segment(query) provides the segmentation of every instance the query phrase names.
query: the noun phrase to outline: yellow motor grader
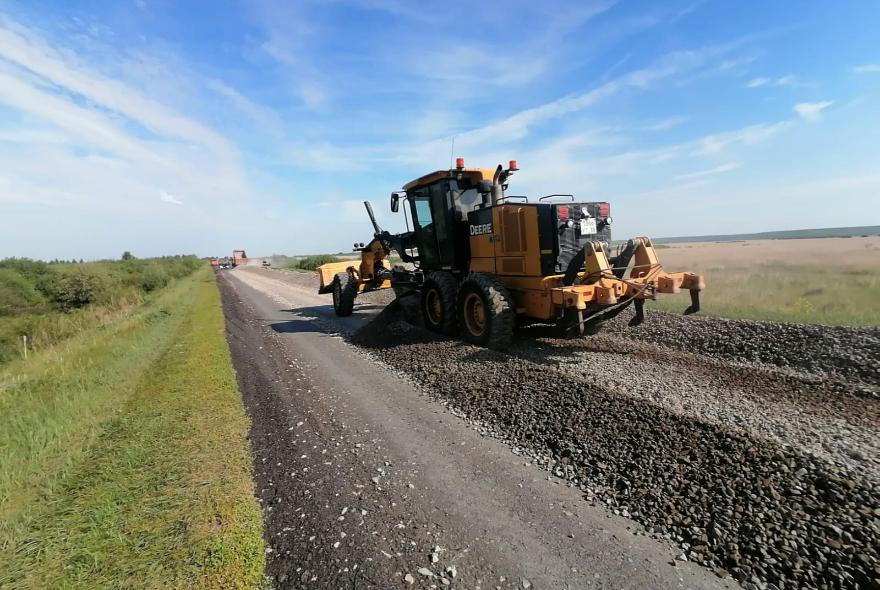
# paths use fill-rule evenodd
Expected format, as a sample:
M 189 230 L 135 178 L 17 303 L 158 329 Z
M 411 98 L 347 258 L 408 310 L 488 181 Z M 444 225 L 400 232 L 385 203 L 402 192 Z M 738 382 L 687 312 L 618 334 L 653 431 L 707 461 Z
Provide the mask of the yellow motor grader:
M 392 287 L 399 298 L 412 293 L 419 296 L 424 325 L 430 330 L 449 335 L 460 334 L 466 341 L 491 348 L 506 348 L 518 322 L 555 322 L 563 332 L 582 335 L 595 332 L 603 323 L 633 303 L 636 311 L 631 326 L 644 321 L 644 302 L 660 293 L 675 293 L 682 289 L 690 290 L 691 304 L 685 314 L 697 312 L 700 307 L 699 293 L 706 286 L 702 277 L 690 272 L 665 272 L 648 237 L 633 238 L 610 254 L 612 216 L 608 202 L 576 202 L 571 195 L 549 195 L 531 203 L 526 197 L 506 196 L 509 177 L 518 169 L 515 160 L 506 168 L 466 168 L 460 157 L 454 169 L 432 172 L 413 181 L 391 194 L 391 211 L 398 212 L 403 199 L 413 230 L 394 235 L 379 228 L 369 202 L 364 202 L 376 233 L 368 244 L 354 244 L 361 260 L 331 263 L 319 266 L 320 293 L 332 293 L 335 312 L 342 317 L 351 314 L 358 293 Z M 388 259 L 394 252 L 403 263 L 392 267 Z

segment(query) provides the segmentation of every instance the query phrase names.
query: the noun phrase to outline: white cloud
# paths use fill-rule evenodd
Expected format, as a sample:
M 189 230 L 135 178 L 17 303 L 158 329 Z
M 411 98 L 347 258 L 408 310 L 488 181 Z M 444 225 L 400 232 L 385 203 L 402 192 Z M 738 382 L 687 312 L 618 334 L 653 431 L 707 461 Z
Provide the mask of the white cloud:
M 265 127 L 268 130 L 280 131 L 281 121 L 280 117 L 273 110 L 258 104 L 243 95 L 238 91 L 220 80 L 216 79 L 206 81 L 206 86 L 227 99 L 241 112 L 249 118 Z
M 789 74 L 778 78 L 758 77 L 751 80 L 747 83 L 747 88 L 756 88 L 766 86 L 774 86 L 778 87 L 783 86 L 793 86 L 797 84 L 797 78 L 793 75 Z
M 720 153 L 729 147 L 736 144 L 751 145 L 760 143 L 772 137 L 790 125 L 789 121 L 776 122 L 778 123 L 752 125 L 735 131 L 708 135 L 696 141 L 696 148 L 690 153 L 701 156 L 712 155 Z
M 852 69 L 853 73 L 860 74 L 880 73 L 880 64 L 861 64 L 863 65 L 854 66 Z
M 737 162 L 729 162 L 710 169 L 689 173 L 677 175 L 673 178 L 677 180 L 691 180 L 705 177 L 717 174 L 733 171 L 741 167 L 741 163 Z
M 161 201 L 175 205 L 183 205 L 184 203 L 175 197 L 171 194 L 161 189 L 160 194 L 160 199 Z
M 279 74 L 287 83 L 293 96 L 300 100 L 302 105 L 308 109 L 313 110 L 323 105 L 331 97 L 330 86 L 324 82 L 329 74 L 317 65 L 316 59 L 323 40 L 329 35 L 323 35 L 319 25 L 320 19 L 313 18 L 308 12 L 316 7 L 306 2 L 279 2 L 272 0 L 262 0 L 249 3 L 248 7 L 257 23 L 263 30 L 262 39 L 258 46 L 260 52 L 279 64 Z
M 820 119 L 824 110 L 833 104 L 833 101 L 822 101 L 818 102 L 809 102 L 799 103 L 794 106 L 793 109 L 800 117 L 807 121 L 813 122 Z
M 326 90 L 319 84 L 313 81 L 304 81 L 299 84 L 297 91 L 299 96 L 306 107 L 310 109 L 314 109 L 319 107 L 327 101 L 328 97 Z
M 197 223 L 204 217 L 199 211 L 231 200 L 239 202 L 253 197 L 237 147 L 211 128 L 179 112 L 164 102 L 169 98 L 162 91 L 150 96 L 119 80 L 109 78 L 83 59 L 84 54 L 111 68 L 126 63 L 114 50 L 90 41 L 84 53 L 75 54 L 61 42 L 48 43 L 36 33 L 0 17 L 0 108 L 7 107 L 14 116 L 0 125 L 0 167 L 9 180 L 0 191 L 0 200 L 122 216 L 133 215 L 141 222 L 156 212 L 155 198 L 174 205 L 183 201 L 161 188 L 170 185 L 187 197 L 188 213 L 180 216 L 179 223 Z
M 452 47 L 422 51 L 406 56 L 411 61 L 406 67 L 424 80 L 435 80 L 447 84 L 452 93 L 471 94 L 476 89 L 484 90 L 490 86 L 504 87 L 527 84 L 545 72 L 548 66 L 547 59 L 542 55 L 499 55 L 497 49 L 490 46 L 468 45 L 459 44 Z M 456 89 L 454 85 L 461 85 L 461 89 Z
M 462 149 L 477 149 L 490 143 L 509 142 L 527 137 L 534 127 L 544 122 L 561 118 L 588 108 L 627 90 L 643 90 L 675 75 L 704 65 L 719 49 L 708 49 L 701 51 L 684 51 L 667 54 L 646 68 L 635 70 L 588 91 L 563 97 L 535 107 L 525 109 L 496 122 L 464 132 L 456 136 L 456 147 Z M 437 145 L 426 144 L 410 154 L 412 161 L 420 161 L 425 152 L 436 155 L 443 147 L 448 151 L 448 142 L 444 139 L 438 140 Z
M 680 20 L 686 16 L 694 12 L 704 4 L 706 0 L 697 0 L 691 3 L 680 10 L 670 19 L 670 22 L 676 22 Z
M 687 117 L 679 116 L 671 117 L 659 120 L 644 126 L 641 128 L 646 131 L 665 131 L 671 129 L 680 125 L 687 121 Z
M 104 115 L 77 105 L 65 99 L 48 93 L 18 78 L 0 72 L 0 101 L 17 110 L 27 113 L 61 128 L 77 139 L 78 143 L 107 150 L 141 162 L 157 164 L 173 169 L 174 163 L 161 157 L 143 143 L 129 136 Z
M 365 169 L 367 160 L 373 159 L 366 149 L 358 148 L 342 147 L 327 143 L 312 143 L 310 144 L 290 144 L 284 150 L 284 155 L 287 161 L 298 168 L 314 171 L 351 172 Z
M 156 133 L 194 143 L 215 152 L 216 156 L 231 160 L 237 159 L 236 149 L 219 134 L 199 123 L 183 116 L 118 81 L 89 70 L 72 55 L 64 55 L 44 41 L 33 32 L 6 21 L 0 24 L 0 56 L 53 84 L 83 97 L 105 108 L 123 115 Z

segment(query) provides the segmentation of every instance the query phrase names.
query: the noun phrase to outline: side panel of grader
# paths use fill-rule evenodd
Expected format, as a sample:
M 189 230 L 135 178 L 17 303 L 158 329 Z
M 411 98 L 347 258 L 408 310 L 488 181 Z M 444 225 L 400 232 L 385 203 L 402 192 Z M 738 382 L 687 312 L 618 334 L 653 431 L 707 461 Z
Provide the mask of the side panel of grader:
M 473 214 L 470 223 L 470 272 L 486 272 L 498 275 L 515 300 L 517 314 L 544 321 L 555 321 L 569 309 L 582 314 L 634 300 L 639 300 L 638 307 L 646 299 L 655 299 L 657 293 L 676 293 L 681 289 L 691 290 L 694 302 L 689 312 L 698 310 L 698 294 L 705 286 L 702 278 L 692 273 L 667 273 L 659 262 L 651 241 L 645 237 L 631 240 L 633 265 L 629 277 L 624 279 L 624 269 L 612 268 L 603 243 L 599 241 L 588 243 L 584 249 L 583 261 L 567 285 L 565 274 L 541 274 L 556 262 L 550 258 L 558 254 L 558 248 L 547 242 L 547 235 L 557 230 L 552 221 L 542 237 L 538 204 L 502 204 Z M 583 204 L 572 204 L 572 209 Z

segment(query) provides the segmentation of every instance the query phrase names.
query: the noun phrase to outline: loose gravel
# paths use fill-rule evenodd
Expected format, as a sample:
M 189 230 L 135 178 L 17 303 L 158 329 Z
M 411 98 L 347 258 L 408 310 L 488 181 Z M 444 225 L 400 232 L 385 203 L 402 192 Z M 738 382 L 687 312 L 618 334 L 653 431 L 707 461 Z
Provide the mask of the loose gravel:
M 509 353 L 500 353 L 434 337 L 404 321 L 399 306 L 393 304 L 354 338 L 355 343 L 418 383 L 433 396 L 536 456 L 550 456 L 546 468 L 584 490 L 586 498 L 641 523 L 650 534 L 668 539 L 682 547 L 682 560 L 696 561 L 751 588 L 835 588 L 880 587 L 880 495 L 875 475 L 877 418 L 877 331 L 677 317 L 654 312 L 646 324 L 621 336 L 613 323 L 607 336 L 589 341 L 556 341 L 525 331 Z M 739 422 L 726 421 L 717 394 L 733 405 Z M 810 437 L 830 439 L 831 449 L 810 444 Z M 682 381 L 693 381 L 683 394 Z M 729 389 L 740 393 L 723 398 Z
M 666 347 L 715 357 L 740 361 L 751 361 L 801 369 L 810 373 L 828 374 L 875 386 L 880 385 L 880 329 L 864 327 L 838 327 L 704 317 L 683 316 L 657 311 L 648 311 L 646 322 L 634 328 L 626 326 L 634 314 L 630 309 L 607 324 L 606 330 L 632 339 L 661 344 Z
M 563 341 L 549 338 L 520 338 L 509 352 L 524 359 L 553 366 L 602 386 L 611 386 L 626 390 L 628 394 L 658 405 L 670 412 L 737 431 L 862 473 L 880 483 L 880 439 L 877 435 L 877 426 L 880 422 L 880 400 L 862 395 L 852 384 L 831 378 L 747 362 L 732 362 L 716 358 L 673 350 L 639 341 L 625 340 L 615 334 Z

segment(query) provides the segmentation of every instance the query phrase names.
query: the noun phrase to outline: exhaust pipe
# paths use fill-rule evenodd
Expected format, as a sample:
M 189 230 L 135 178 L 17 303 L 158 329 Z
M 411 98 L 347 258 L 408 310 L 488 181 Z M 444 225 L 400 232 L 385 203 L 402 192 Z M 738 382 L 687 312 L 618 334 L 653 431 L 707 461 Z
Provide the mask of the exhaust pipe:
M 504 196 L 501 178 L 503 171 L 503 167 L 499 164 L 493 176 L 491 196 L 491 204 L 496 205 Z

